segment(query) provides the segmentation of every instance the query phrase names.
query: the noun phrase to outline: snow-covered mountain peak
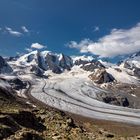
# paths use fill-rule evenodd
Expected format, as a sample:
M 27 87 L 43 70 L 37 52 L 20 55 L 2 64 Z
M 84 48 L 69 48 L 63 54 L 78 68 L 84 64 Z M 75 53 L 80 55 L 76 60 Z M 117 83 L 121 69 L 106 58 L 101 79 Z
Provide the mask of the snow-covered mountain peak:
M 51 70 L 56 73 L 60 73 L 65 70 L 65 69 L 70 70 L 73 64 L 72 59 L 70 57 L 63 54 L 59 54 L 53 53 L 49 51 L 41 51 L 35 50 L 37 51 L 33 51 L 27 54 L 22 55 L 21 57 L 16 60 L 18 61 L 11 62 L 15 65 L 20 66 L 27 68 L 25 67 L 31 67 L 35 68 L 32 70 L 38 69 L 36 70 L 42 69 L 43 71 L 50 70 Z
M 83 55 L 81 56 L 72 56 L 72 58 L 74 62 L 80 60 L 85 61 L 89 61 L 89 62 L 95 59 L 93 56 L 89 56 Z
M 34 73 L 37 75 L 41 76 L 47 72 L 48 71 L 59 74 L 59 73 L 70 71 L 73 66 L 77 66 L 79 69 L 80 71 L 80 68 L 86 71 L 94 73 L 96 69 L 104 69 L 116 79 L 117 81 L 122 82 L 122 78 L 125 74 L 125 78 L 131 80 L 125 80 L 130 82 L 136 83 L 137 81 L 140 77 L 140 57 L 139 53 L 133 55 L 133 57 L 130 57 L 124 60 L 119 66 L 115 64 L 110 63 L 105 61 L 95 59 L 93 56 L 84 56 L 86 55 L 80 56 L 73 56 L 71 57 L 66 55 L 62 53 L 58 54 L 47 50 L 43 51 L 39 51 L 35 50 L 37 51 L 33 51 L 27 54 L 25 54 L 13 61 L 11 61 L 7 62 L 11 65 L 14 70 L 15 74 L 17 72 L 30 73 Z M 134 80 L 130 79 L 133 77 L 131 76 L 134 76 Z
M 37 60 L 38 51 L 35 51 L 31 52 L 27 54 L 23 55 L 18 59 L 17 58 L 17 63 L 23 65 L 31 65 L 36 63 L 35 60 L 36 58 Z
M 103 65 L 106 67 L 111 67 L 116 65 L 110 62 L 104 61 L 100 59 L 98 61 Z
M 123 61 L 122 62 L 120 66 L 124 67 L 125 68 L 133 69 L 136 68 L 140 68 L 140 52 L 138 52 L 134 54 L 129 57 Z
M 140 51 L 138 52 L 137 52 L 130 56 L 130 58 L 132 58 L 140 56 Z

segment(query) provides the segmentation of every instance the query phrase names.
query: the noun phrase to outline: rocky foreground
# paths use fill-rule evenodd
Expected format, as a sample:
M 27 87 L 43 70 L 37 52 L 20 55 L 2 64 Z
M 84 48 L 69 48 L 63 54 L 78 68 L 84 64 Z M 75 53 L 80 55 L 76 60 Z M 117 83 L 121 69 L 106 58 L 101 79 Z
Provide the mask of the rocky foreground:
M 38 105 L 37 106 L 36 108 L 31 107 L 31 106 L 24 103 L 21 98 L 14 97 L 10 98 L 8 94 L 3 93 L 1 90 L 0 95 L 0 107 L 1 105 L 0 112 L 0 139 L 7 140 L 95 140 L 93 139 L 102 140 L 110 139 L 115 140 L 131 140 L 140 139 L 139 132 L 138 133 L 139 129 L 137 129 L 136 126 L 134 132 L 131 130 L 135 128 L 134 127 L 128 126 L 123 126 L 123 129 L 117 124 L 112 123 L 111 125 L 108 125 L 108 123 L 99 121 L 91 120 L 70 114 L 65 113 L 61 111 L 56 110 L 49 107 Z M 5 95 L 7 96 L 2 96 Z

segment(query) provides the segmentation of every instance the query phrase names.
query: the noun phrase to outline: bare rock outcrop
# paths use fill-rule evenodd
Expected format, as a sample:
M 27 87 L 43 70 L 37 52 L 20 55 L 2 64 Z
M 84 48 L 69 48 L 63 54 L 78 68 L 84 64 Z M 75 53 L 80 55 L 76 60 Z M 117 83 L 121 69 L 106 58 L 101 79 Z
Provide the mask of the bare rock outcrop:
M 111 74 L 107 73 L 105 69 L 98 69 L 97 71 L 89 75 L 89 78 L 93 81 L 98 84 L 108 83 L 109 82 L 113 82 L 115 80 L 113 76 Z
M 11 73 L 13 70 L 12 69 L 4 59 L 4 58 L 0 56 L 0 73 Z

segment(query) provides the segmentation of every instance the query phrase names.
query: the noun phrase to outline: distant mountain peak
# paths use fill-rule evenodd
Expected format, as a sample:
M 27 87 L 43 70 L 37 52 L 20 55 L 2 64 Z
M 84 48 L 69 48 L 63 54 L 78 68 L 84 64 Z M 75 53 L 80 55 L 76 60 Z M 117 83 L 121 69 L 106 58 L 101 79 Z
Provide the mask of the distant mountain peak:
M 27 54 L 25 54 L 20 57 L 19 58 L 15 63 L 19 65 L 21 65 L 27 67 L 34 66 L 34 67 L 33 71 L 35 68 L 39 70 L 40 69 L 44 70 L 44 71 L 48 70 L 52 70 L 55 73 L 60 73 L 66 69 L 66 70 L 70 70 L 73 65 L 72 59 L 68 56 L 62 53 L 63 54 L 59 54 L 53 53 L 52 52 L 45 50 L 47 51 L 40 51 L 36 50 L 34 51 L 33 51 Z

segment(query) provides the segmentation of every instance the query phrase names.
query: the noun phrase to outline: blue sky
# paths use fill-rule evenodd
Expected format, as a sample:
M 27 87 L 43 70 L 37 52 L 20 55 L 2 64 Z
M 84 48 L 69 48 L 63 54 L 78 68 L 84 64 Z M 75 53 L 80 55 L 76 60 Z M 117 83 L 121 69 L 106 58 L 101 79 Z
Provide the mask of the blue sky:
M 32 49 L 36 48 L 40 49 L 41 48 L 53 51 L 58 53 L 62 52 L 68 55 L 79 55 L 82 53 L 89 54 L 87 53 L 98 55 L 102 57 L 111 57 L 118 56 L 120 52 L 109 52 L 111 54 L 103 53 L 102 47 L 109 50 L 113 48 L 121 49 L 121 47 L 118 43 L 128 46 L 134 44 L 138 44 L 133 47 L 125 49 L 121 55 L 132 53 L 140 50 L 138 39 L 139 39 L 140 15 L 140 0 L 58 0 L 0 0 L 0 55 L 7 56 L 14 56 L 17 52 L 24 53 Z M 117 34 L 122 37 L 119 41 L 112 41 L 112 37 Z M 131 38 L 129 43 L 126 43 L 126 40 Z M 132 29 L 132 36 L 129 36 L 129 31 L 130 33 Z M 137 37 L 133 39 L 133 33 Z M 116 47 L 111 45 L 116 43 L 117 44 Z M 107 45 L 109 46 L 104 46 L 104 44 Z M 95 50 L 96 47 L 98 51 Z

